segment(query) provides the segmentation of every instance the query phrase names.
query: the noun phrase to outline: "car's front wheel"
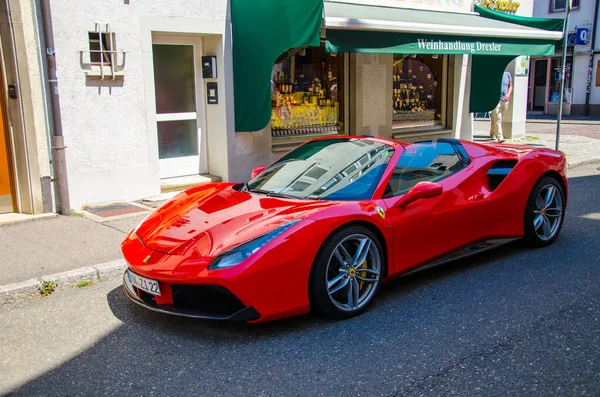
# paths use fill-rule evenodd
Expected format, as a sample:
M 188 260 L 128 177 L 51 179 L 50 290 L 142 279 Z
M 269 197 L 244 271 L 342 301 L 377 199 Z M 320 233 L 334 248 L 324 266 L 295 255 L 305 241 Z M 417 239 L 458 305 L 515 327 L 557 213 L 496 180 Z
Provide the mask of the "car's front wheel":
M 360 226 L 352 226 L 340 230 L 331 235 L 321 248 L 316 258 L 311 272 L 310 289 L 311 305 L 319 311 L 327 315 L 339 317 L 351 317 L 362 313 L 372 302 L 380 287 L 383 274 L 384 262 L 384 255 L 382 246 L 376 235 L 367 228 Z
M 526 211 L 524 219 L 524 238 L 527 245 L 538 247 L 550 245 L 558 236 L 562 227 L 565 213 L 565 193 L 560 183 L 553 177 L 547 176 L 541 178 L 536 184 L 532 190 L 526 207 Z

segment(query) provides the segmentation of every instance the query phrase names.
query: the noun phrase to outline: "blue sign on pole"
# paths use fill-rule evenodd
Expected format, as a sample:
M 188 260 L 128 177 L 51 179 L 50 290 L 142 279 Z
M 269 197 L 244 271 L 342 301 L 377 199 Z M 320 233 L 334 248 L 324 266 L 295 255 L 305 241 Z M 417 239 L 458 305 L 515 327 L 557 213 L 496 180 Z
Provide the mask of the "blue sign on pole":
M 586 45 L 588 41 L 589 31 L 587 28 L 579 28 L 577 29 L 576 38 L 576 44 L 579 45 Z

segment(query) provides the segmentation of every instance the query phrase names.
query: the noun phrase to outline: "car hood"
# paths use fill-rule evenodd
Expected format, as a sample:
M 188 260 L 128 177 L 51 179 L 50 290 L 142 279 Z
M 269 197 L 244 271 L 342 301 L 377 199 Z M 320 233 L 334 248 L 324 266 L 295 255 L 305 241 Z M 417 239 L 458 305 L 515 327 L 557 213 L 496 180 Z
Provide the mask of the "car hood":
M 135 231 L 146 247 L 166 254 L 177 255 L 188 255 L 196 257 L 213 257 L 228 249 L 266 233 L 292 220 L 303 218 L 322 208 L 335 205 L 335 202 L 286 199 L 239 191 L 233 188 L 234 184 L 208 184 L 189 190 L 180 194 L 150 215 Z

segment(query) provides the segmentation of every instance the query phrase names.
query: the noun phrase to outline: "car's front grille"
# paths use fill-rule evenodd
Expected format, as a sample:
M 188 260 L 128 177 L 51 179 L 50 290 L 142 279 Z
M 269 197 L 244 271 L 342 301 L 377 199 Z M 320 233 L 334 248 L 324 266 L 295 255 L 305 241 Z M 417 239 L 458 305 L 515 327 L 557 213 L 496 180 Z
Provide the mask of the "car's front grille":
M 178 308 L 190 309 L 195 311 L 213 313 L 219 315 L 231 315 L 245 308 L 244 304 L 234 295 L 224 287 L 211 285 L 172 285 L 173 301 L 174 306 Z

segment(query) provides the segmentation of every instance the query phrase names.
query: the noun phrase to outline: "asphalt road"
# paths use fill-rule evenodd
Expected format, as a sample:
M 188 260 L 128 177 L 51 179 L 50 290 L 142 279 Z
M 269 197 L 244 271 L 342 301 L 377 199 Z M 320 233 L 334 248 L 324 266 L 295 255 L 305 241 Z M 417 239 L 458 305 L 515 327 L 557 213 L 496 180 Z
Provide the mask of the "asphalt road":
M 152 313 L 127 302 L 117 281 L 55 294 L 47 298 L 0 308 L 0 393 L 19 395 L 92 395 L 323 396 L 600 396 L 600 174 L 595 165 L 570 172 L 570 203 L 563 232 L 553 246 L 535 251 L 513 245 L 396 281 L 384 287 L 375 305 L 362 316 L 346 321 L 331 321 L 310 315 L 257 326 L 184 319 Z

